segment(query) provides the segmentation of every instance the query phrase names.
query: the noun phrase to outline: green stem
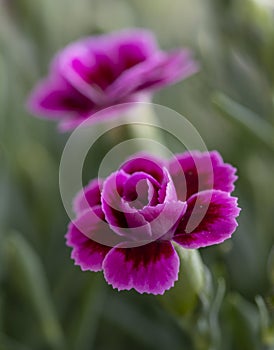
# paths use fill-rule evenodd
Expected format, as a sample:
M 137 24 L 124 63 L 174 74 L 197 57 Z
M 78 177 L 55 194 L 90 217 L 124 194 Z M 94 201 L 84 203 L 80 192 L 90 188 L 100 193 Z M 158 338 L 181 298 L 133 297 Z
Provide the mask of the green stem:
M 137 139 L 137 143 L 139 150 L 151 153 L 156 156 L 163 157 L 168 157 L 168 151 L 165 145 L 161 129 L 156 126 L 160 125 L 156 114 L 153 109 L 153 104 L 146 103 L 144 104 L 137 105 L 135 109 L 131 111 L 130 115 L 125 121 L 129 123 L 128 129 L 130 134 L 132 138 Z
M 205 286 L 206 279 L 205 276 L 205 268 L 204 266 L 198 250 L 188 250 L 176 245 L 175 247 L 180 259 L 180 268 L 178 280 L 173 288 L 165 293 L 161 300 L 166 308 L 178 317 L 184 322 L 185 317 L 191 316 L 197 305 L 199 297 Z

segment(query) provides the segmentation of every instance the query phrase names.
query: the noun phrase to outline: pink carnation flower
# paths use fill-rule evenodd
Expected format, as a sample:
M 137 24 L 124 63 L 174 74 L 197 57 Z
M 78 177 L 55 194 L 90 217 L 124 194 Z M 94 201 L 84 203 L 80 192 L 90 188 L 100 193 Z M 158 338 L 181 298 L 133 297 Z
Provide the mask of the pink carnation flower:
M 196 72 L 198 68 L 196 63 L 191 57 L 191 52 L 185 49 L 181 49 L 171 52 L 165 52 L 160 50 L 151 32 L 140 29 L 131 29 L 104 35 L 95 36 L 80 40 L 67 46 L 57 54 L 51 65 L 49 76 L 43 80 L 35 87 L 28 100 L 28 108 L 30 112 L 36 115 L 53 119 L 59 121 L 61 130 L 73 129 L 86 119 L 97 112 L 109 107 L 120 104 L 148 100 L 153 91 L 177 82 Z M 106 118 L 111 115 L 110 108 L 106 113 Z M 90 122 L 95 121 L 97 117 L 93 117 Z
M 104 180 L 94 180 L 77 195 L 74 204 L 76 219 L 70 224 L 66 235 L 67 245 L 72 247 L 72 258 L 83 270 L 98 271 L 103 270 L 106 281 L 119 290 L 129 290 L 133 288 L 140 293 L 162 294 L 173 286 L 178 277 L 180 261 L 172 242 L 176 242 L 184 248 L 198 248 L 220 243 L 231 237 L 237 226 L 236 218 L 240 210 L 237 205 L 237 198 L 231 196 L 234 186 L 236 168 L 224 163 L 218 152 L 203 153 L 199 152 L 186 152 L 167 162 L 147 155 L 137 155 L 124 163 L 119 169 Z

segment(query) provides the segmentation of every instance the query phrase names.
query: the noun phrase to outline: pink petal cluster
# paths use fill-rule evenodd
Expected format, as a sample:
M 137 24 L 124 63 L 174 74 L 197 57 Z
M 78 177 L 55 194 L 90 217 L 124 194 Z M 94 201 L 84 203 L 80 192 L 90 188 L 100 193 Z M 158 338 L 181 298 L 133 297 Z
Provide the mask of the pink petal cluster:
M 35 115 L 49 118 L 59 121 L 60 129 L 65 130 L 72 129 L 97 112 L 112 106 L 134 102 L 147 101 L 152 92 L 167 85 L 175 83 L 196 72 L 198 68 L 196 62 L 192 59 L 190 50 L 182 49 L 171 52 L 165 52 L 159 49 L 152 33 L 142 29 L 131 29 L 104 35 L 94 36 L 83 39 L 69 45 L 57 54 L 51 65 L 49 75 L 35 87 L 28 100 L 28 109 Z M 105 113 L 106 118 L 112 115 L 110 108 Z M 89 121 L 96 121 L 96 116 Z
M 240 210 L 237 205 L 237 198 L 231 196 L 237 176 L 235 175 L 236 169 L 223 161 L 218 152 L 196 152 L 181 153 L 168 162 L 145 154 L 135 156 L 124 163 L 120 168 L 105 179 L 94 180 L 77 195 L 74 204 L 76 219 L 70 223 L 66 237 L 67 245 L 72 247 L 72 258 L 83 270 L 98 271 L 103 270 L 106 281 L 119 290 L 129 290 L 133 288 L 140 293 L 162 294 L 173 286 L 178 277 L 180 261 L 172 242 L 175 242 L 184 248 L 198 248 L 220 243 L 231 237 L 237 226 L 236 218 Z

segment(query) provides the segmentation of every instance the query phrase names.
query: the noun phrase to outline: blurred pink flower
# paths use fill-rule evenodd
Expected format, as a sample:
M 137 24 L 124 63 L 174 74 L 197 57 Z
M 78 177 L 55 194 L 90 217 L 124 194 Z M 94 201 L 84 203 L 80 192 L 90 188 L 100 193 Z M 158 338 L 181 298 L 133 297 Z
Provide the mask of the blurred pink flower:
M 181 49 L 171 52 L 165 52 L 160 50 L 152 33 L 142 29 L 130 29 L 109 34 L 89 37 L 78 41 L 69 45 L 58 53 L 51 64 L 49 76 L 43 80 L 35 87 L 28 100 L 28 108 L 30 112 L 36 115 L 53 119 L 59 121 L 61 130 L 73 129 L 90 116 L 108 107 L 129 102 L 147 101 L 154 91 L 163 87 L 177 82 L 195 73 L 198 69 L 197 63 L 192 59 L 190 50 Z M 107 117 L 111 116 L 111 110 L 107 110 Z M 90 122 L 97 120 L 93 118 Z

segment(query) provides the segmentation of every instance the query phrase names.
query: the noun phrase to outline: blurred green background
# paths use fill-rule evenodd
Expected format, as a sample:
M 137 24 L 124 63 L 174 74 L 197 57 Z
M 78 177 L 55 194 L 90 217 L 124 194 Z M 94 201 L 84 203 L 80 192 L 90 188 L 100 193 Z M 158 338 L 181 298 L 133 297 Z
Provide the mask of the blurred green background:
M 274 299 L 274 232 L 274 188 L 273 184 L 274 164 L 274 1 L 258 0 L 150 0 L 0 0 L 0 273 L 0 350 L 55 350 L 68 349 L 75 350 L 136 349 L 155 350 L 230 349 L 249 350 L 274 349 L 274 326 L 273 321 Z M 232 240 L 200 251 L 208 271 L 208 289 L 193 299 L 193 291 L 180 290 L 177 313 L 169 304 L 172 294 L 166 293 L 166 299 L 129 292 L 117 292 L 105 283 L 100 273 L 81 272 L 70 259 L 70 250 L 65 246 L 64 237 L 69 219 L 62 205 L 58 185 L 58 171 L 61 154 L 69 134 L 58 134 L 55 123 L 31 117 L 25 110 L 25 99 L 36 82 L 47 73 L 48 65 L 54 53 L 68 43 L 84 36 L 132 26 L 149 28 L 154 31 L 162 48 L 168 49 L 183 46 L 192 47 L 201 65 L 200 73 L 179 84 L 165 89 L 156 94 L 154 102 L 170 107 L 188 118 L 198 130 L 209 148 L 219 150 L 226 161 L 237 167 L 239 177 L 236 190 L 242 212 L 239 219 L 239 227 Z M 90 178 L 97 175 L 93 168 Z M 182 285 L 187 271 L 182 276 Z

